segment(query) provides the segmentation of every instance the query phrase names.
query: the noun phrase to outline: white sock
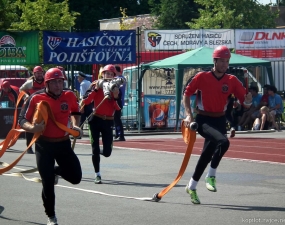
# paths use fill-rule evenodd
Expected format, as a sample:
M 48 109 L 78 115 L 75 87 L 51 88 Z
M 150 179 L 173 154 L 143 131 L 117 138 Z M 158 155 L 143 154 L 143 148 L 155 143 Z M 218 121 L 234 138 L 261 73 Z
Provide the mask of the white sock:
M 210 177 L 214 176 L 215 178 L 216 174 L 216 170 L 218 169 L 215 169 L 210 166 L 209 171 L 206 177 Z
M 98 176 L 101 176 L 100 172 L 97 172 L 96 174 L 96 178 Z
M 192 177 L 189 182 L 188 187 L 190 190 L 196 190 L 196 187 L 198 183 L 198 181 L 195 181 Z

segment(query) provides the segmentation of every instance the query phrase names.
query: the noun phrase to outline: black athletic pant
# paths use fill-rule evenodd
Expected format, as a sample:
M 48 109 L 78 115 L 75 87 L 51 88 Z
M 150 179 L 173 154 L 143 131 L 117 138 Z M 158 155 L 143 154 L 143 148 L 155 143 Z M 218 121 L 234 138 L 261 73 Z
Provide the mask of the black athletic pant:
M 124 138 L 124 134 L 123 125 L 121 119 L 121 110 L 116 110 L 114 116 L 115 133 L 115 137 L 119 137 L 123 139 Z
M 64 179 L 72 184 L 76 184 L 80 183 L 82 176 L 81 166 L 79 160 L 74 152 L 71 147 L 71 143 L 69 139 L 65 141 L 59 142 L 50 142 L 44 141 L 39 138 L 35 144 L 35 148 L 36 158 L 38 170 L 42 180 L 43 189 L 42 190 L 42 198 L 45 211 L 48 217 L 55 216 L 55 198 L 54 185 L 55 175 L 60 175 Z M 57 162 L 58 166 L 55 166 L 55 161 Z
M 215 169 L 217 168 L 223 156 L 228 149 L 230 144 L 228 139 L 226 135 L 226 116 L 216 117 L 211 117 L 198 114 L 196 117 L 196 121 L 198 124 L 198 132 L 201 136 L 205 138 L 204 145 L 201 155 L 196 166 L 195 171 L 192 177 L 195 181 L 199 181 L 202 175 L 208 164 L 211 162 L 211 167 Z
M 113 127 L 114 121 L 112 120 L 104 120 L 100 118 L 92 115 L 89 121 L 89 127 L 91 136 L 92 154 L 92 160 L 94 168 L 96 173 L 101 171 L 100 170 L 100 154 L 106 157 L 108 157 L 111 155 L 113 146 Z M 100 151 L 99 141 L 100 137 L 100 132 L 102 135 L 103 151 Z
M 34 133 L 27 132 L 25 133 L 26 135 L 26 147 L 27 145 L 27 148 L 30 143 L 33 137 Z

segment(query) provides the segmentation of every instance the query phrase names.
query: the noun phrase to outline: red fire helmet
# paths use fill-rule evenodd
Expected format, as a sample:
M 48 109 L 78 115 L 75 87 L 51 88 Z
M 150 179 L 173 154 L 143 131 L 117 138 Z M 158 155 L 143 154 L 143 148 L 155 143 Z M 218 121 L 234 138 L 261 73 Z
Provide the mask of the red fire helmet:
M 48 70 L 45 75 L 44 82 L 46 83 L 48 81 L 56 79 L 63 79 L 63 80 L 65 79 L 63 74 L 61 70 L 57 68 L 52 68 Z
M 114 73 L 114 77 L 116 74 L 116 70 L 114 65 L 110 64 L 108 65 L 106 65 L 101 72 L 102 73 L 106 71 L 109 71 Z
M 44 71 L 41 66 L 36 66 L 35 68 L 34 66 L 33 73 L 38 72 L 44 72 Z
M 213 52 L 213 58 L 230 58 L 231 56 L 230 50 L 225 46 L 218 46 L 218 48 L 217 46 Z
M 8 81 L 4 81 L 1 86 L 3 88 L 10 88 L 10 82 Z

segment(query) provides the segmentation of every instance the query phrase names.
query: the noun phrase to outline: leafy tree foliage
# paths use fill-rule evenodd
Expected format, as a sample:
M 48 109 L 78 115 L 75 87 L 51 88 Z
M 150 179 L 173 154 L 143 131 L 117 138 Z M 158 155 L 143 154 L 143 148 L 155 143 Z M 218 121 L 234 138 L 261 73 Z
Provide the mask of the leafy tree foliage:
M 57 3 L 52 0 L 39 0 L 35 1 L 25 0 L 23 3 L 21 0 L 17 0 L 15 3 L 22 13 L 19 21 L 12 23 L 11 28 L 21 30 L 70 30 L 70 27 L 74 26 L 75 22 L 76 16 L 81 15 L 76 12 L 69 12 L 68 0 L 65 0 L 60 3 Z
M 27 0 L 23 1 L 19 0 L 16 0 L 14 4 L 19 10 L 19 18 L 17 22 L 12 22 L 11 27 L 12 30 L 41 30 L 39 31 L 48 30 L 68 31 L 75 23 L 76 16 L 81 15 L 76 12 L 69 12 L 68 0 L 65 0 L 59 3 L 52 0 L 41 0 L 33 1 Z M 42 32 L 40 31 L 39 36 L 40 41 L 39 44 L 41 62 L 43 57 L 42 46 Z
M 195 2 L 203 6 L 203 9 L 199 9 L 200 15 L 199 19 L 192 19 L 192 21 L 187 23 L 189 27 L 197 29 L 204 28 L 241 28 L 239 29 L 248 28 L 275 28 L 276 26 L 275 20 L 278 16 L 278 13 L 270 12 L 270 4 L 265 5 L 261 5 L 257 0 L 206 0 L 195 0 Z
M 158 21 L 157 19 L 156 27 L 160 29 L 185 29 L 190 28 L 185 24 L 190 20 L 196 18 L 198 18 L 198 5 L 193 1 L 195 0 L 149 0 L 149 4 L 151 8 L 151 13 L 156 16 L 158 16 Z
M 8 29 L 13 21 L 17 20 L 18 14 L 17 16 L 15 4 L 12 3 L 15 1 L 7 0 L 0 0 L 0 30 L 3 30 Z

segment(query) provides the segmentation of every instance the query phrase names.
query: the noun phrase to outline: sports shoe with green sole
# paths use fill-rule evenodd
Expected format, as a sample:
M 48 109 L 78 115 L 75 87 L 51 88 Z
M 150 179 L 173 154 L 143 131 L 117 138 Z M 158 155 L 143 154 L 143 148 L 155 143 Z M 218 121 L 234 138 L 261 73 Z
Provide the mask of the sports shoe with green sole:
M 217 191 L 216 185 L 216 181 L 215 176 L 210 176 L 212 177 L 206 177 L 205 180 L 206 184 L 206 188 L 210 191 L 215 192 Z
M 187 194 L 188 193 L 189 194 L 191 198 L 191 202 L 194 204 L 200 204 L 200 201 L 198 196 L 196 190 L 193 190 L 189 189 L 188 185 L 187 184 L 185 189 Z
M 95 180 L 94 181 L 95 184 L 101 184 L 102 183 L 101 178 L 101 176 L 96 176 Z

